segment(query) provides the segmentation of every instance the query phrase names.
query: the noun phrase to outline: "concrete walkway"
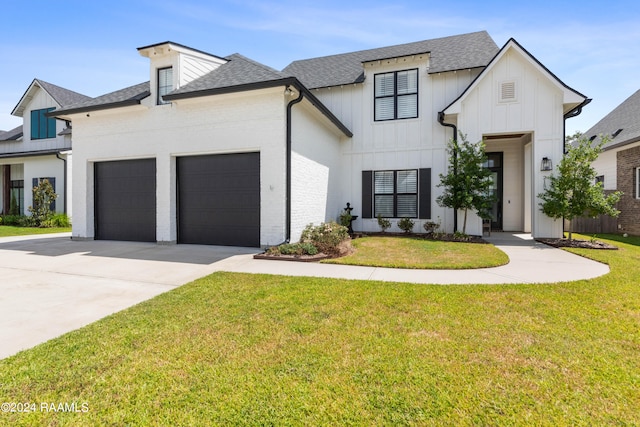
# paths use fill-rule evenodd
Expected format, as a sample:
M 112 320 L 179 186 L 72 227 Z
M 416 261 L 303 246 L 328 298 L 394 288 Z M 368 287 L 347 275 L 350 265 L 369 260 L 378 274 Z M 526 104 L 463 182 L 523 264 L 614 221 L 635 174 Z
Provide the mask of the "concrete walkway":
M 535 241 L 530 234 L 493 233 L 491 237 L 484 237 L 507 254 L 510 260 L 507 265 L 491 268 L 464 270 L 415 270 L 371 267 L 349 266 L 313 263 L 300 263 L 287 261 L 257 260 L 245 255 L 228 258 L 220 262 L 218 266 L 220 270 L 236 272 L 272 274 L 366 280 L 372 280 L 429 284 L 511 284 L 534 283 L 553 283 L 594 278 L 609 273 L 608 266 Z

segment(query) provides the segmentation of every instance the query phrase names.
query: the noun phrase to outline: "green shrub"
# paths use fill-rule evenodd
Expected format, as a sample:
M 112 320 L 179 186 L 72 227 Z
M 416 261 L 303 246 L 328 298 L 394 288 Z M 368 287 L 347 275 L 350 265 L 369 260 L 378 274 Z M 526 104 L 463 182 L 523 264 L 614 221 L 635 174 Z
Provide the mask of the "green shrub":
M 318 253 L 318 249 L 314 245 L 310 243 L 296 243 L 292 244 L 284 244 L 279 247 L 281 254 L 288 255 L 314 255 Z
M 467 241 L 471 240 L 471 237 L 467 234 L 463 232 L 459 231 L 455 231 L 453 236 L 455 240 L 460 241 Z
M 411 233 L 415 224 L 415 222 L 409 218 L 405 217 L 401 219 L 400 219 L 397 224 L 399 228 L 405 232 L 406 233 Z
M 70 221 L 67 215 L 63 213 L 55 214 L 41 224 L 42 227 L 53 228 L 59 228 L 70 227 L 71 225 Z
M 384 232 L 389 228 L 391 227 L 391 223 L 389 219 L 383 218 L 379 213 L 377 217 L 378 224 L 380 227 L 382 232 Z
M 284 244 L 277 246 L 271 247 L 267 249 L 266 253 L 270 255 L 315 255 L 318 253 L 318 249 L 314 245 L 310 243 L 296 243 L 292 244 Z
M 300 241 L 302 243 L 310 243 L 317 248 L 318 251 L 330 255 L 341 255 L 341 249 L 340 247 L 343 242 L 351 240 L 348 232 L 348 228 L 334 222 L 330 222 L 328 223 L 322 223 L 317 226 L 310 224 L 303 230 Z
M 349 227 L 351 223 L 353 217 L 350 213 L 349 211 L 345 210 L 340 214 L 339 219 L 340 223 L 342 226 Z
M 2 224 L 8 226 L 24 226 L 24 225 L 26 221 L 26 217 L 18 215 L 4 215 L 2 218 Z

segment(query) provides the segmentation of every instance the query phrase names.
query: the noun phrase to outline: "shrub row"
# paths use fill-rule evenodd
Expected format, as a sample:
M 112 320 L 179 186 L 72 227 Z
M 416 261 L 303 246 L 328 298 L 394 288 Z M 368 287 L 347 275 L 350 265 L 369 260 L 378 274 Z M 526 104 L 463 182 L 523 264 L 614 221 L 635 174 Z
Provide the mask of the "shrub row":
M 69 227 L 71 224 L 67 214 L 55 214 L 50 216 L 46 219 L 40 222 L 38 222 L 33 216 L 15 215 L 6 215 L 0 216 L 0 225 L 24 227 L 35 227 L 48 228 Z

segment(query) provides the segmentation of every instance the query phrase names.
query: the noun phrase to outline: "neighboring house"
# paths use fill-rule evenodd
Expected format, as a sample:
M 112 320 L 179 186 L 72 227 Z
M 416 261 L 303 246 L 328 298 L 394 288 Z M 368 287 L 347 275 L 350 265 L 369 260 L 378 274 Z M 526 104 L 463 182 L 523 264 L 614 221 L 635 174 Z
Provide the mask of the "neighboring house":
M 621 212 L 618 218 L 618 230 L 640 236 L 640 90 L 638 90 L 586 132 L 585 136 L 595 141 L 599 141 L 602 136 L 607 136 L 610 140 L 603 146 L 603 151 L 593 165 L 598 173 L 598 180 L 602 181 L 605 190 L 621 190 L 623 194 L 617 207 Z
M 420 232 L 425 221 L 440 221 L 443 230 L 454 231 L 454 212 L 437 205 L 439 174 L 447 171 L 446 143 L 460 130 L 473 142 L 485 138 L 499 198 L 494 208 L 494 229 L 529 231 L 536 237 L 560 237 L 563 224 L 541 214 L 536 197 L 550 171 L 540 171 L 543 157 L 557 163 L 563 155 L 564 119 L 577 115 L 589 99 L 564 84 L 513 39 L 499 49 L 485 31 L 389 47 L 296 61 L 281 72 L 237 54 L 223 58 L 168 41 L 137 49 L 150 61 L 149 81 L 49 113 L 74 124 L 74 238 L 152 241 L 162 243 L 197 243 L 248 246 L 267 246 L 298 239 L 305 225 L 336 219 L 348 201 L 354 208 L 355 230 L 378 231 L 376 216 L 415 218 L 415 232 Z M 467 230 L 473 234 L 482 234 L 481 220 L 474 216 L 468 221 Z
M 21 215 L 29 215 L 28 207 L 32 205 L 32 188 L 44 179 L 49 180 L 58 196 L 53 206 L 56 212 L 71 212 L 70 189 L 67 184 L 71 168 L 71 130 L 70 123 L 47 116 L 49 112 L 69 105 L 87 100 L 91 98 L 35 78 L 11 113 L 23 119 L 23 125 L 5 133 L 0 133 L 0 205 L 0 212 L 4 214 L 15 212 Z

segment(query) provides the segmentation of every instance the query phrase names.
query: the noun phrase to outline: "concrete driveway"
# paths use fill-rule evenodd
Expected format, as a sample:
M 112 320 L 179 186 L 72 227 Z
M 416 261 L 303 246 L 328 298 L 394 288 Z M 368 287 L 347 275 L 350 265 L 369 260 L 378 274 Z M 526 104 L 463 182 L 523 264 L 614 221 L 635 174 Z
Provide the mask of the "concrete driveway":
M 224 264 L 233 265 L 234 257 L 255 253 L 259 249 L 190 245 L 161 246 L 151 243 L 101 241 L 72 241 L 67 234 L 56 235 L 0 238 L 0 359 L 68 332 L 220 269 L 215 263 L 226 259 Z

